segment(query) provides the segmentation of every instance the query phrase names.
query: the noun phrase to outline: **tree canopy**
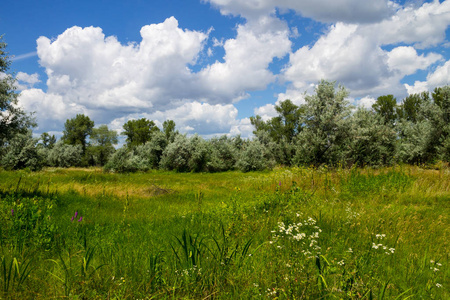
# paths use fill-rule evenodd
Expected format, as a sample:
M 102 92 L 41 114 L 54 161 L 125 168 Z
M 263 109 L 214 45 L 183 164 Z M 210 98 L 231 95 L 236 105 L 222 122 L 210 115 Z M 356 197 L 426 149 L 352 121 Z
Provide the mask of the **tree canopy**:
M 94 122 L 89 117 L 82 114 L 77 114 L 77 116 L 71 119 L 69 119 L 65 122 L 62 140 L 67 144 L 72 145 L 81 145 L 83 153 L 85 153 L 87 145 L 87 138 L 92 132 L 94 126 Z
M 0 146 L 2 146 L 13 138 L 17 134 L 27 134 L 27 131 L 32 127 L 37 126 L 31 115 L 26 114 L 21 107 L 18 106 L 18 95 L 16 92 L 16 80 L 13 74 L 9 73 L 9 70 L 11 62 L 10 58 L 6 50 L 7 45 L 3 40 L 3 36 L 0 36 Z
M 126 122 L 123 126 L 124 131 L 121 134 L 126 136 L 127 146 L 131 148 L 144 144 L 149 141 L 150 141 L 152 133 L 156 131 L 160 131 L 153 121 L 149 120 L 145 118 L 143 118 L 136 120 L 130 120 Z

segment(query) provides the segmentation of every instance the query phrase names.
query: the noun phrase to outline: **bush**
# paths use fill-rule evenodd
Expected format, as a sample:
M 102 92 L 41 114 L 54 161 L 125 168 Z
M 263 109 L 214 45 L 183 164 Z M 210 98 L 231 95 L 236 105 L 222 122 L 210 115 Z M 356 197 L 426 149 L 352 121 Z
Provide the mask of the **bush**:
M 120 173 L 131 172 L 135 172 L 143 167 L 139 165 L 139 157 L 136 156 L 125 147 L 122 147 L 115 152 L 111 157 L 104 167 L 104 170 L 107 171 Z
M 139 158 L 140 162 L 139 164 L 141 169 L 156 169 L 158 168 L 164 151 L 167 146 L 167 141 L 166 137 L 164 133 L 159 131 L 157 131 L 152 133 L 151 140 L 147 142 L 143 145 L 137 146 L 134 152 L 136 156 Z
M 40 170 L 42 167 L 43 158 L 38 151 L 37 146 L 38 139 L 33 138 L 30 130 L 27 134 L 18 134 L 9 141 L 5 143 L 6 147 L 2 150 L 4 154 L 1 160 L 1 163 L 4 168 L 8 170 L 14 170 L 28 168 L 33 171 Z
M 66 144 L 62 141 L 58 141 L 53 148 L 48 151 L 47 163 L 53 167 L 65 167 L 78 166 L 81 164 L 83 151 L 81 145 L 70 145 Z
M 163 154 L 160 164 L 161 169 L 174 170 L 180 172 L 190 172 L 188 171 L 200 172 L 208 170 L 207 166 L 211 160 L 211 153 L 212 151 L 207 142 L 197 135 L 193 136 L 192 138 L 188 138 L 184 135 L 177 135 L 174 140 L 174 142 L 168 145 Z
M 237 160 L 238 150 L 235 146 L 234 140 L 229 138 L 225 135 L 219 138 L 215 137 L 210 140 L 209 143 L 211 149 L 211 153 L 210 160 L 207 167 L 209 171 L 214 172 L 220 172 L 230 170 L 234 168 Z
M 359 166 L 374 166 L 391 165 L 394 161 L 394 157 L 396 153 L 396 149 L 397 137 L 396 133 L 391 126 L 385 124 L 383 119 L 379 115 L 360 107 L 352 117 L 352 125 L 351 140 L 349 144 L 348 158 L 350 164 L 356 164 Z
M 254 171 L 258 171 L 273 168 L 275 164 L 273 157 L 266 147 L 258 140 L 252 140 L 247 146 L 240 154 L 239 159 L 236 164 L 237 168 L 244 172 Z

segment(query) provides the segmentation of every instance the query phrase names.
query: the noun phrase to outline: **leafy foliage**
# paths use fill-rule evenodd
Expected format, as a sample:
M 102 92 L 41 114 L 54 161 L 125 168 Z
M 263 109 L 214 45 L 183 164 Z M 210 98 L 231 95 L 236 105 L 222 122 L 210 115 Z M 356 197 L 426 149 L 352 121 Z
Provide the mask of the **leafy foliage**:
M 239 158 L 236 164 L 237 168 L 243 172 L 256 171 L 264 170 L 273 168 L 275 164 L 272 154 L 259 140 L 253 140 L 249 142 L 240 154 Z
M 43 159 L 38 151 L 36 146 L 37 142 L 37 139 L 32 138 L 31 130 L 25 134 L 18 133 L 11 139 L 3 149 L 4 155 L 2 156 L 1 163 L 4 168 L 10 170 L 14 170 L 27 168 L 33 171 L 40 170 L 43 164 Z
M 81 145 L 82 150 L 84 155 L 87 147 L 87 138 L 92 132 L 94 126 L 94 122 L 89 117 L 82 114 L 77 114 L 77 116 L 71 119 L 69 119 L 65 122 L 62 140 L 67 144 L 75 146 L 76 145 Z
M 93 128 L 90 137 L 91 146 L 89 147 L 89 151 L 94 160 L 94 164 L 102 166 L 105 165 L 109 158 L 115 151 L 114 145 L 118 144 L 118 136 L 117 132 L 113 130 L 109 130 L 107 125 L 102 125 L 97 128 Z
M 124 131 L 121 133 L 127 137 L 126 139 L 127 146 L 131 148 L 141 145 L 145 144 L 146 142 L 150 141 L 152 133 L 160 130 L 153 121 L 143 118 L 136 120 L 130 120 L 126 123 L 123 126 Z
M 12 139 L 17 134 L 27 134 L 27 131 L 32 127 L 37 126 L 34 120 L 30 115 L 26 114 L 18 104 L 18 95 L 15 91 L 16 87 L 16 80 L 13 74 L 8 73 L 11 63 L 10 57 L 6 51 L 7 44 L 3 40 L 3 35 L 0 35 L 0 147 Z
M 334 165 L 345 160 L 350 134 L 351 123 L 349 117 L 351 112 L 351 108 L 346 98 L 348 94 L 344 87 L 339 87 L 337 91 L 335 89 L 335 82 L 321 81 L 316 90 L 316 94 L 305 98 L 304 114 L 302 121 L 304 128 L 299 134 L 296 141 L 297 151 L 293 159 L 295 164 L 317 165 L 324 164 Z
M 72 145 L 66 144 L 62 141 L 58 141 L 52 149 L 48 150 L 47 155 L 47 162 L 49 166 L 56 167 L 65 167 L 78 166 L 81 164 L 83 152 L 81 144 L 76 145 Z

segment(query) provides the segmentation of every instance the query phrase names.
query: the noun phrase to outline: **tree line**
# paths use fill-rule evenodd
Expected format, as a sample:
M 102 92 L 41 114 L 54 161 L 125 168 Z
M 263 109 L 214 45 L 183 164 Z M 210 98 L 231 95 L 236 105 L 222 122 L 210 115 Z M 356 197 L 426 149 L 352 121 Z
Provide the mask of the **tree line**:
M 197 135 L 189 137 L 179 133 L 173 120 L 166 120 L 161 129 L 151 120 L 146 119 L 130 120 L 123 125 L 123 134 L 126 138 L 126 144 L 118 149 L 114 148 L 118 143 L 118 133 L 105 125 L 95 126 L 94 121 L 81 113 L 65 122 L 62 138 L 58 141 L 55 136 L 44 133 L 38 138 L 33 138 L 31 129 L 36 126 L 33 117 L 19 108 L 14 76 L 9 73 L 10 59 L 5 51 L 6 45 L 0 37 L 0 73 L 4 74 L 0 79 L 0 165 L 5 169 L 23 169 L 38 170 L 46 166 L 59 167 L 82 166 L 102 166 L 106 171 L 119 172 L 130 172 L 157 169 L 175 170 L 181 172 L 216 172 L 237 169 L 246 171 L 270 169 L 276 165 L 335 166 L 383 166 L 397 163 L 418 164 L 432 164 L 438 161 L 450 162 L 450 86 L 438 87 L 431 93 L 425 92 L 408 96 L 399 103 L 393 95 L 379 96 L 371 108 L 354 107 L 347 101 L 348 91 L 342 86 L 336 87 L 336 83 L 323 80 L 318 84 L 313 95 L 306 95 L 304 104 L 296 105 L 290 100 L 281 101 L 275 107 L 277 116 L 265 121 L 258 115 L 250 118 L 255 129 L 253 139 L 243 139 L 239 136 L 229 137 L 225 135 L 206 140 Z

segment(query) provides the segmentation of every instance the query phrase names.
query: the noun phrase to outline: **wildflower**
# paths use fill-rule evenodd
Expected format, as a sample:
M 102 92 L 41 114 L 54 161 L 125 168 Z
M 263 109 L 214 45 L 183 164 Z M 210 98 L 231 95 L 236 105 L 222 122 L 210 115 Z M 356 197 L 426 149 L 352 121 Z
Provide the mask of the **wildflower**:
M 353 253 L 353 252 L 352 248 L 349 248 L 347 252 L 352 253 Z
M 74 217 L 74 216 L 72 216 L 71 220 L 73 223 Z
M 344 260 L 342 260 L 336 263 L 341 266 L 345 265 L 345 264 Z
M 11 214 L 13 217 L 14 213 L 14 209 L 11 209 Z
M 74 215 L 74 218 L 77 218 L 78 212 L 76 211 Z
M 80 218 L 79 217 L 78 222 L 81 222 L 83 218 L 81 215 Z
M 436 287 L 441 288 L 443 286 L 441 284 L 437 283 L 436 282 Z

